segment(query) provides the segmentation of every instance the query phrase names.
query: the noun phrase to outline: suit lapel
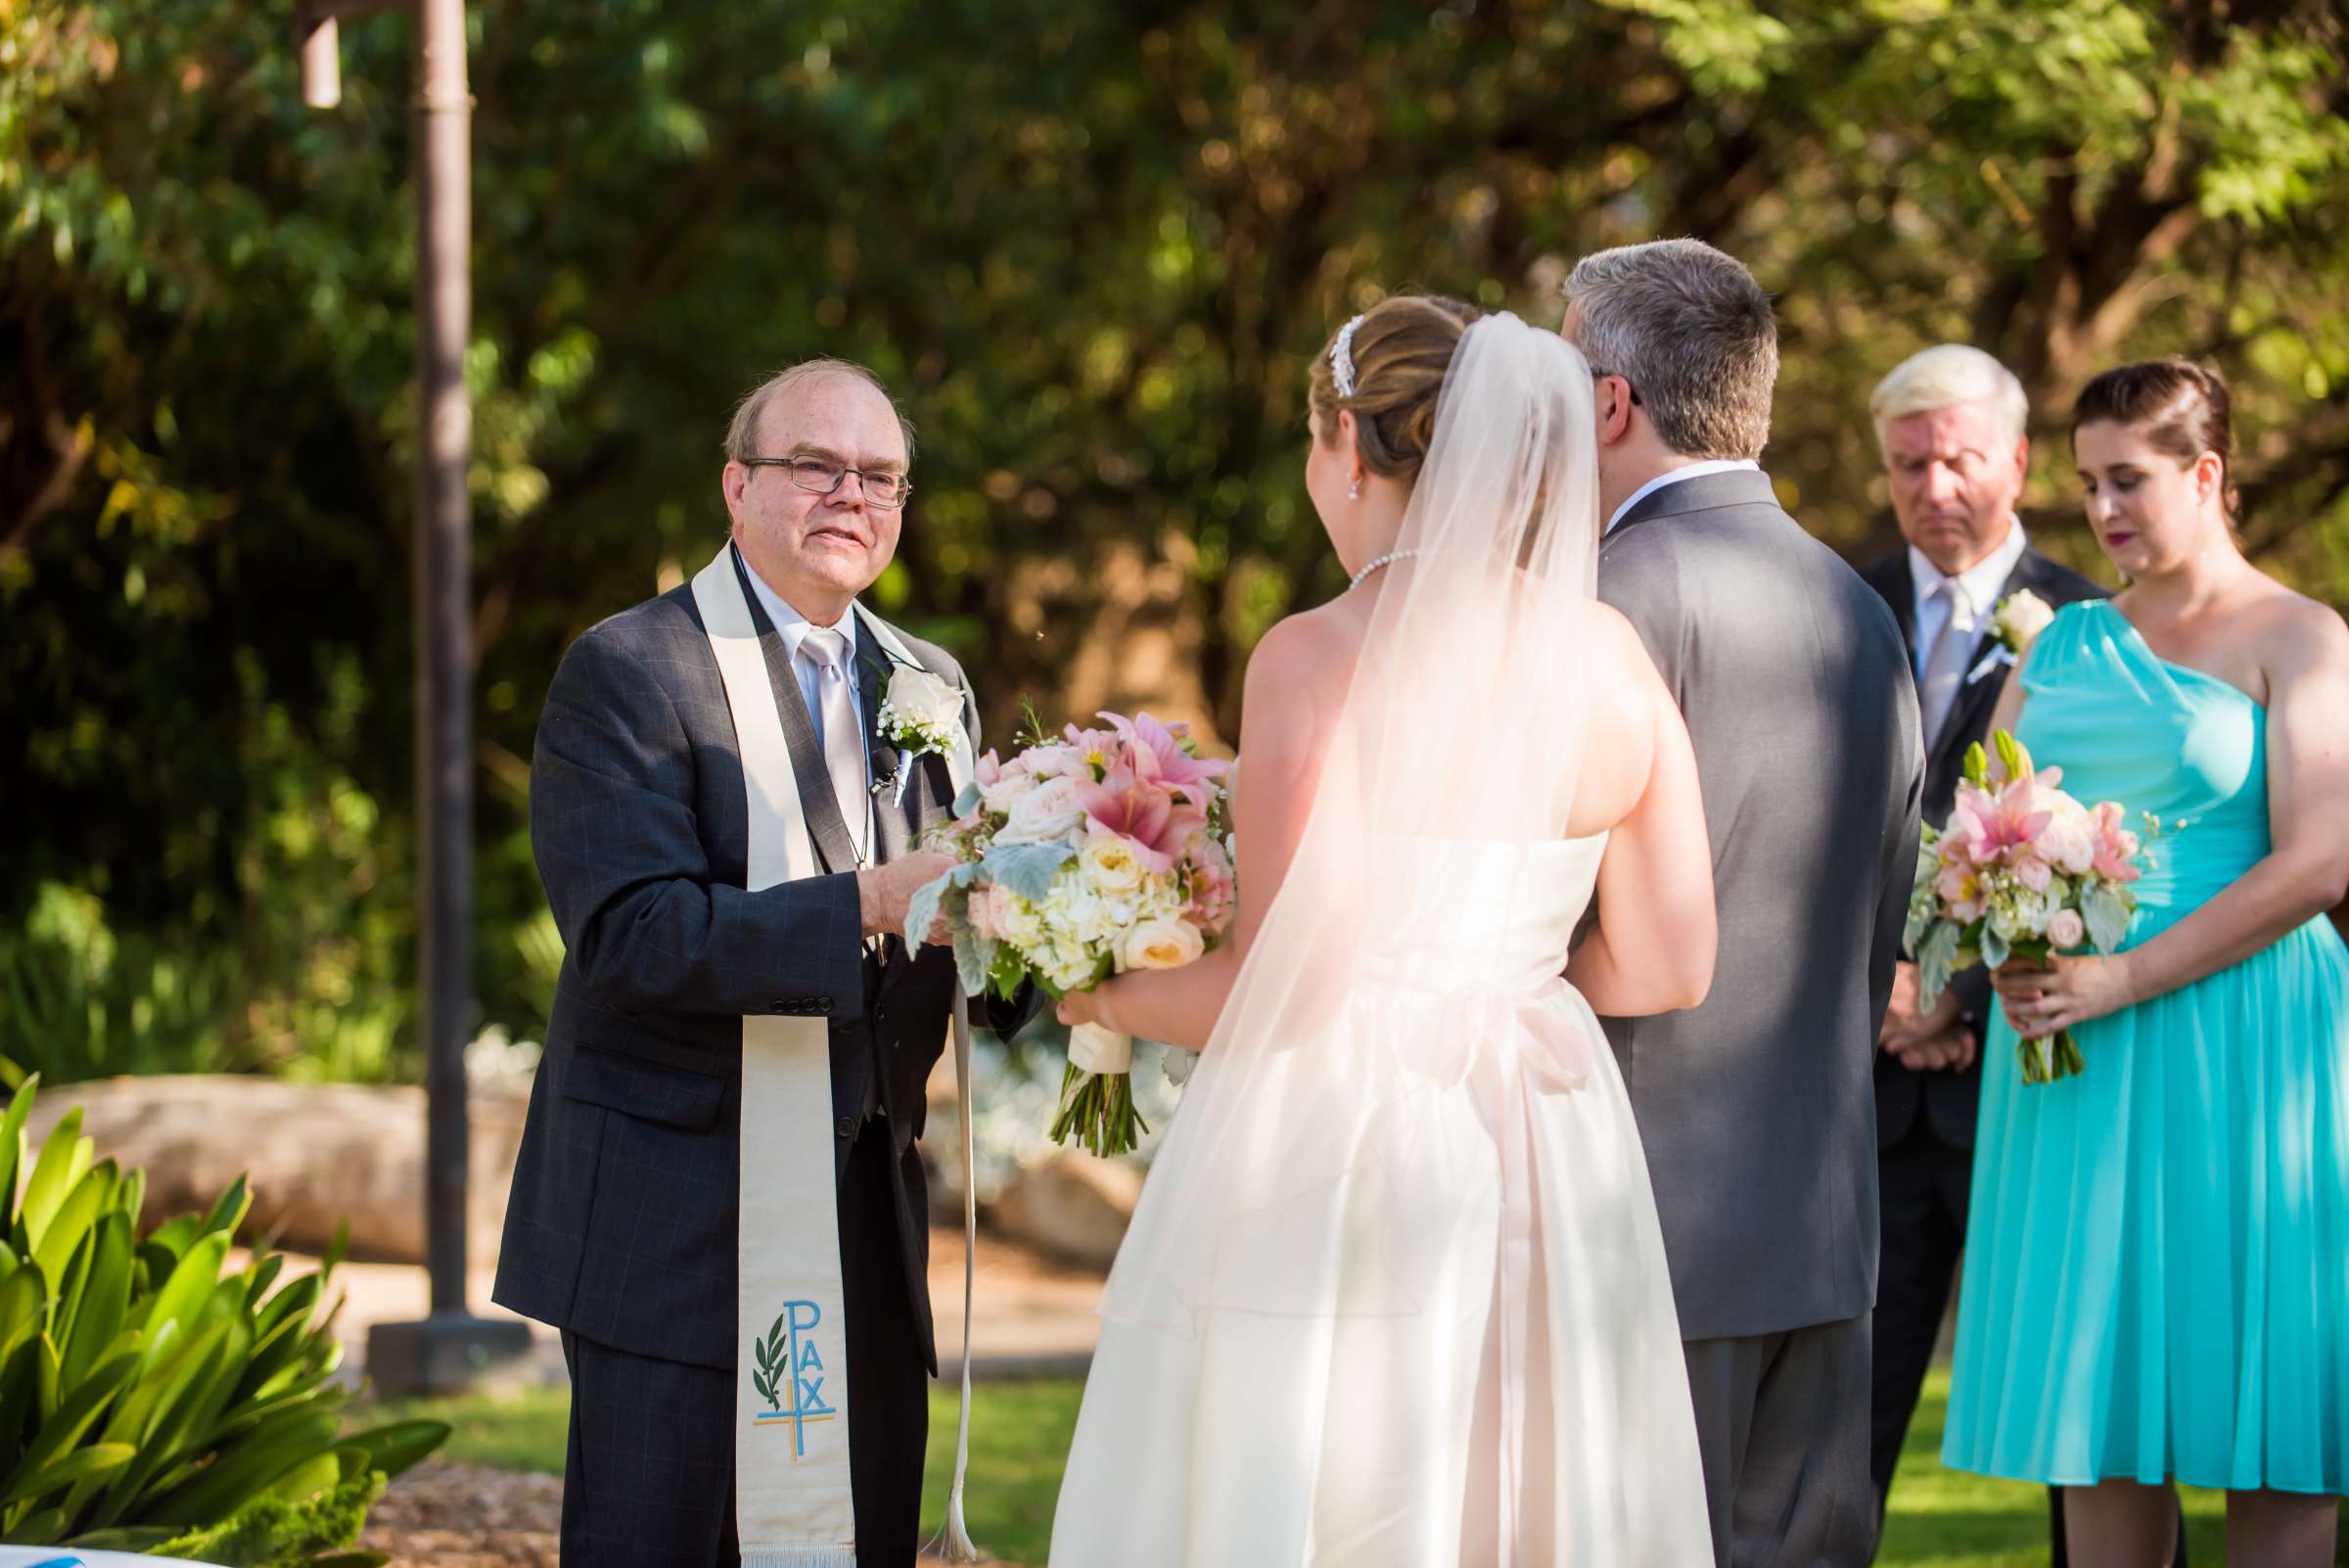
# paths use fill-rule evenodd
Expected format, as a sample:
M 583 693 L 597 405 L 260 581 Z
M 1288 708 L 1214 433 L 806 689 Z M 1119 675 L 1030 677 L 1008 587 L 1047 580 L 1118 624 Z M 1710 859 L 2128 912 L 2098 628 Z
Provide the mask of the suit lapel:
M 791 665 L 791 655 L 754 589 L 738 549 L 731 555 L 755 623 L 783 728 L 795 781 L 811 838 L 829 872 L 852 871 L 856 864 L 855 852 L 829 778 L 815 730 Z
M 1915 603 L 1916 596 L 1913 570 L 1907 550 L 1903 549 L 1894 558 L 1890 592 L 1885 597 L 1894 614 L 1906 647 L 1911 651 L 1913 666 L 1916 645 Z

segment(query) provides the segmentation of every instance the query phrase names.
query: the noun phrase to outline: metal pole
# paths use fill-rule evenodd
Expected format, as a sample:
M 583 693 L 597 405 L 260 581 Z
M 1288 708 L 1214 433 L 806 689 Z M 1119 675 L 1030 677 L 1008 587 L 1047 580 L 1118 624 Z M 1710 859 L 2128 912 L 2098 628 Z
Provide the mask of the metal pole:
M 420 401 L 415 588 L 418 682 L 416 727 L 422 879 L 419 896 L 420 1010 L 428 1084 L 427 1258 L 433 1313 L 462 1313 L 466 1309 L 468 1136 L 464 1049 L 472 1016 L 471 669 L 467 475 L 470 445 L 470 407 L 464 373 L 470 315 L 470 115 L 463 0 L 420 0 L 414 146 L 418 163 L 417 360 Z

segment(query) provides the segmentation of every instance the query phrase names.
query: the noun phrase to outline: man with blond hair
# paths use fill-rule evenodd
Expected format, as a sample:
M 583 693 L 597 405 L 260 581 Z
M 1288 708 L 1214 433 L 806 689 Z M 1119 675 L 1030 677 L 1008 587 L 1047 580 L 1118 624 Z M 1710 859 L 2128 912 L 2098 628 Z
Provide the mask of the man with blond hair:
M 2051 608 L 2105 591 L 2032 548 L 2015 511 L 2028 475 L 2027 400 L 2019 380 L 1989 353 L 1952 343 L 1927 348 L 1895 366 L 1872 392 L 1870 408 L 1904 546 L 1860 573 L 1891 607 L 1909 650 L 1927 760 L 1922 818 L 1936 827 L 1947 824 L 1967 747 L 1983 739 L 2011 659 L 1991 625 L 2000 605 L 2027 591 Z M 1981 970 L 1962 977 L 1930 1011 L 1919 1011 L 1915 966 L 1900 965 L 1874 1066 L 1882 1243 L 1871 1379 L 1871 1470 L 1880 1513 L 1940 1328 L 1964 1234 L 1980 1077 L 1977 1058 L 1994 997 Z

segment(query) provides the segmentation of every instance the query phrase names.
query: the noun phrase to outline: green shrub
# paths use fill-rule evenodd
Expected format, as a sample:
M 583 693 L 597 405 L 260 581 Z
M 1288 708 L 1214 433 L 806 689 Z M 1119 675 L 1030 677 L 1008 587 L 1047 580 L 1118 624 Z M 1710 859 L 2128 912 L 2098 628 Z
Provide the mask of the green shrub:
M 286 1565 L 348 1547 L 379 1486 L 445 1441 L 446 1425 L 417 1420 L 339 1437 L 349 1390 L 333 1381 L 341 1355 L 323 1294 L 338 1259 L 331 1255 L 318 1272 L 278 1285 L 285 1259 L 258 1248 L 241 1271 L 222 1272 L 251 1197 L 241 1177 L 205 1216 L 181 1216 L 138 1237 L 144 1175 L 98 1161 L 73 1109 L 33 1156 L 24 1130 L 36 1084 L 28 1081 L 0 1119 L 0 1192 L 11 1195 L 0 1252 L 0 1543 L 206 1554 L 236 1564 Z

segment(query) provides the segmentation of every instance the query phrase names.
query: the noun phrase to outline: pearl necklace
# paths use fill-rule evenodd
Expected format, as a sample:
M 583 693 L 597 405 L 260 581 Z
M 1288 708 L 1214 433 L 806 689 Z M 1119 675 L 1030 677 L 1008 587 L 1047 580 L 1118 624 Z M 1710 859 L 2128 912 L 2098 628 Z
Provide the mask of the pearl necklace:
M 1398 549 L 1375 558 L 1353 576 L 1349 585 L 1349 591 L 1383 568 L 1396 562 L 1422 555 L 1427 552 L 1420 548 Z

